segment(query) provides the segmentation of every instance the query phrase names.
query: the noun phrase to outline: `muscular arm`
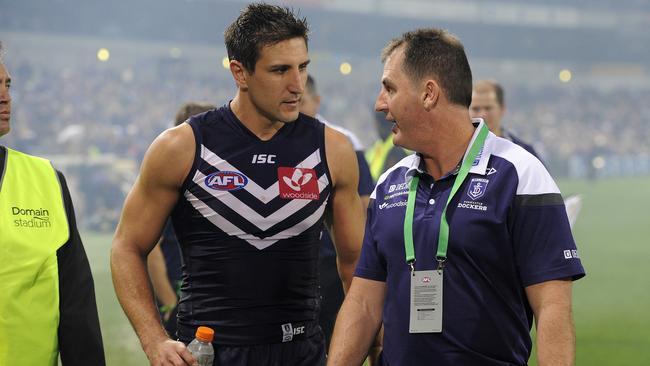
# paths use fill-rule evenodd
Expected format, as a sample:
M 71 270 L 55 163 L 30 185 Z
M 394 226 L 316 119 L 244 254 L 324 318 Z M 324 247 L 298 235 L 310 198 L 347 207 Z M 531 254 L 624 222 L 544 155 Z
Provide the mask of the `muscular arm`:
M 327 158 L 333 181 L 334 190 L 332 199 L 330 216 L 332 237 L 337 253 L 337 264 L 340 277 L 343 283 L 345 293 L 349 289 L 355 267 L 360 253 L 365 221 L 365 212 L 357 190 L 359 177 L 358 166 L 355 153 L 348 139 L 342 134 L 326 126 L 325 138 Z
M 386 291 L 386 286 L 384 282 L 376 281 L 355 277 L 342 305 L 337 318 L 329 352 L 327 366 L 338 366 L 361 365 L 365 358 L 371 344 L 380 327 L 384 300 Z
M 572 315 L 572 282 L 568 280 L 554 280 L 533 285 L 526 287 L 526 293 L 536 320 L 537 339 L 536 343 L 537 349 L 538 365 L 543 366 L 553 365 L 558 366 L 573 366 L 575 362 L 575 333 Z
M 178 198 L 180 188 L 192 165 L 195 148 L 193 133 L 189 125 L 185 124 L 178 127 L 165 131 L 151 145 L 145 156 L 139 176 L 126 199 L 113 242 L 111 254 L 111 266 L 113 281 L 117 296 L 126 314 L 135 330 L 152 365 L 185 365 L 185 360 L 191 360 L 189 353 L 181 342 L 174 342 L 169 339 L 159 319 L 158 312 L 155 306 L 146 268 L 146 258 L 158 240 L 164 224 Z

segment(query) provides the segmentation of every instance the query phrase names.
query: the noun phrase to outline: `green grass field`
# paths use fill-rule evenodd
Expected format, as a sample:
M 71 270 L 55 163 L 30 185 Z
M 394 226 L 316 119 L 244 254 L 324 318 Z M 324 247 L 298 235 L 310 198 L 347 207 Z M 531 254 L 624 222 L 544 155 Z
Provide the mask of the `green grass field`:
M 559 181 L 563 193 L 582 193 L 584 201 L 583 208 L 574 230 L 576 241 L 588 276 L 574 284 L 574 309 L 577 337 L 577 366 L 609 365 L 626 366 L 637 366 L 650 365 L 650 249 L 650 215 L 647 210 L 650 205 L 650 177 L 621 180 L 606 180 L 594 182 L 578 181 Z M 99 312 L 108 366 L 124 366 L 149 365 L 137 339 L 115 297 L 109 271 L 108 257 L 111 235 L 82 233 L 94 274 Z M 537 365 L 532 356 L 530 364 Z

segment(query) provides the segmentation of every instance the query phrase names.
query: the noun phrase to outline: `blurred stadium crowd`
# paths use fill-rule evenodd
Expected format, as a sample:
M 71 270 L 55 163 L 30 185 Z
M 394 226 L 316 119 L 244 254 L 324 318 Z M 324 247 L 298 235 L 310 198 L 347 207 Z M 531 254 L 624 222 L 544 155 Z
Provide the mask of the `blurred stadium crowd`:
M 127 188 L 131 186 L 144 152 L 155 137 L 169 126 L 180 103 L 203 100 L 220 106 L 234 95 L 235 88 L 229 72 L 221 67 L 223 24 L 241 9 L 242 1 L 171 1 L 137 0 L 130 3 L 70 0 L 59 0 L 46 5 L 36 0 L 26 0 L 12 4 L 0 0 L 0 29 L 7 48 L 5 60 L 14 81 L 12 88 L 13 103 L 12 132 L 2 143 L 20 150 L 48 157 L 69 177 L 81 227 L 112 232 Z M 649 57 L 647 26 L 650 22 L 647 0 L 551 2 L 538 1 L 481 3 L 467 0 L 456 3 L 443 2 L 446 7 L 433 15 L 436 25 L 447 27 L 465 41 L 475 78 L 498 78 L 505 88 L 506 112 L 504 126 L 526 141 L 533 144 L 555 177 L 590 177 L 650 174 L 650 106 L 646 102 L 650 97 L 650 68 L 641 61 Z M 368 147 L 376 140 L 373 103 L 380 84 L 379 48 L 401 28 L 430 25 L 432 20 L 422 17 L 423 11 L 387 17 L 390 1 L 360 2 L 345 11 L 342 1 L 294 1 L 312 23 L 311 71 L 316 78 L 323 99 L 322 115 L 354 131 Z M 478 20 L 488 18 L 479 13 L 493 5 L 507 8 L 511 4 L 513 17 L 538 15 L 533 25 L 514 24 L 504 14 L 480 25 L 464 12 L 474 9 Z M 129 52 L 118 52 L 107 62 L 98 62 L 95 53 L 104 40 L 120 46 L 131 44 Z M 575 70 L 575 82 L 561 84 L 556 78 L 561 63 Z M 339 62 L 350 60 L 353 74 L 344 77 L 338 71 Z M 577 17 L 572 11 L 588 3 L 596 7 Z M 610 22 L 602 22 L 604 12 L 618 15 Z M 425 1 L 410 1 L 411 6 L 435 6 Z M 213 51 L 203 53 L 190 51 L 191 46 Z M 537 65 L 555 70 L 551 73 L 542 72 Z M 154 55 L 151 49 L 165 49 Z M 518 63 L 528 67 L 512 67 Z
M 186 100 L 202 100 L 224 104 L 233 95 L 234 85 L 228 74 L 215 69 L 214 78 L 209 78 L 178 69 L 149 73 L 136 69 L 122 70 L 110 68 L 77 67 L 73 65 L 63 70 L 33 67 L 28 59 L 18 60 L 11 58 L 6 61 L 11 67 L 14 80 L 15 127 L 10 138 L 15 147 L 48 155 L 112 154 L 119 158 L 139 161 L 149 144 L 157 134 L 170 126 L 177 107 Z M 650 106 L 646 102 L 650 97 L 650 90 L 605 90 L 585 87 L 537 87 L 521 84 L 506 88 L 506 126 L 539 149 L 552 166 L 560 167 L 562 162 L 574 156 L 609 155 L 650 155 L 650 126 L 647 119 L 650 114 Z M 332 82 L 326 78 L 318 81 L 321 92 L 327 98 L 325 108 L 328 117 L 358 131 L 367 131 L 361 137 L 367 145 L 374 142 L 372 102 L 373 91 L 378 90 L 379 78 L 364 80 L 365 85 Z M 359 89 L 369 90 L 367 98 L 359 98 Z M 557 173 L 562 175 L 568 173 L 560 169 Z
M 73 183 L 85 197 L 80 211 L 83 224 L 95 229 L 110 230 L 118 215 L 124 192 L 123 186 L 130 186 L 135 170 L 148 146 L 158 133 L 170 126 L 177 107 L 184 101 L 197 100 L 225 103 L 233 94 L 233 85 L 227 74 L 210 79 L 187 72 L 148 73 L 138 69 L 126 72 L 111 68 L 71 67 L 65 70 L 32 67 L 29 60 L 8 60 L 13 71 L 14 121 L 9 143 L 19 149 L 49 156 L 59 156 L 55 163 L 63 163 Z M 508 89 L 505 125 L 524 139 L 531 142 L 542 155 L 554 174 L 562 176 L 581 174 L 570 171 L 569 162 L 579 157 L 587 165 L 598 156 L 650 156 L 650 126 L 648 122 L 650 91 L 603 90 L 583 88 L 536 88 L 519 85 Z M 357 131 L 367 131 L 360 135 L 368 146 L 375 137 L 371 99 L 355 97 L 361 85 L 331 82 L 325 78 L 319 80 L 319 87 L 325 98 L 325 115 Z M 365 89 L 376 91 L 378 80 L 365 80 Z M 96 164 L 83 164 L 62 157 L 76 157 L 87 162 L 93 160 Z M 118 169 L 119 162 L 132 162 L 122 170 Z M 112 156 L 108 161 L 99 157 Z

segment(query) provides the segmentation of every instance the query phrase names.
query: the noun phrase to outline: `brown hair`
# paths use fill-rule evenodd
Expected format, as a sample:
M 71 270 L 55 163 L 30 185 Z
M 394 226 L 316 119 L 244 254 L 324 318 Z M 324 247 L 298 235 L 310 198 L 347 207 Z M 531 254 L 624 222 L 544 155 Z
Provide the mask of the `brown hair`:
M 215 108 L 215 106 L 211 104 L 207 103 L 192 102 L 188 102 L 183 104 L 178 110 L 175 117 L 174 125 L 177 126 L 184 122 L 192 116 L 198 114 L 202 113 Z
M 225 43 L 229 59 L 240 61 L 249 72 L 254 72 L 255 66 L 260 54 L 260 50 L 264 47 L 301 36 L 308 44 L 308 25 L 305 18 L 297 18 L 291 9 L 263 3 L 253 3 L 244 8 L 238 18 L 225 30 Z
M 480 94 L 490 92 L 494 92 L 496 97 L 497 102 L 502 108 L 504 105 L 504 94 L 503 87 L 498 83 L 494 80 L 478 80 L 474 85 L 473 89 L 475 93 Z
M 436 28 L 423 28 L 405 33 L 389 42 L 382 52 L 382 63 L 396 50 L 403 46 L 405 58 L 402 68 L 408 74 L 411 81 L 415 83 L 427 77 L 433 77 L 440 85 L 450 103 L 457 104 L 469 107 L 471 103 L 472 91 L 472 73 L 465 52 L 464 47 L 458 38 L 445 30 Z

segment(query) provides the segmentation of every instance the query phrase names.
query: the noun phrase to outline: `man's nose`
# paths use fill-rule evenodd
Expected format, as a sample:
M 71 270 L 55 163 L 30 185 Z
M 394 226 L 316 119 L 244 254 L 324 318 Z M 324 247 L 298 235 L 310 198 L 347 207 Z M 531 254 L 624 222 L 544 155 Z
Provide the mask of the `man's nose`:
M 299 69 L 290 71 L 289 79 L 289 91 L 296 94 L 303 94 L 306 80 Z
M 7 103 L 11 101 L 11 97 L 9 91 L 9 89 L 5 86 L 0 86 L 0 102 L 5 103 Z
M 382 89 L 379 93 L 376 99 L 374 109 L 375 107 L 375 111 L 387 113 L 388 111 L 388 106 L 386 102 L 385 95 L 385 91 Z

